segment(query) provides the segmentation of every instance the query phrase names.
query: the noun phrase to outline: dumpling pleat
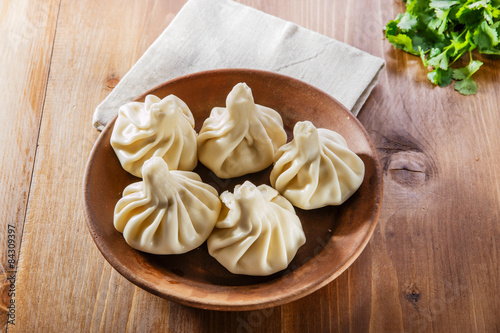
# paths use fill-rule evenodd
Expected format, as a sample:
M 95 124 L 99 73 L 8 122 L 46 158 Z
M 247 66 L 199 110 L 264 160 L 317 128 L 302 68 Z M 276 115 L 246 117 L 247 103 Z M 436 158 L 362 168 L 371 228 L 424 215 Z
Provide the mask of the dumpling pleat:
M 125 229 L 126 224 L 124 222 L 128 221 L 132 216 L 136 215 L 141 212 L 141 210 L 149 204 L 151 200 L 147 197 L 139 196 L 134 193 L 134 195 L 129 195 L 128 200 L 126 201 L 119 201 L 116 206 L 115 211 L 115 221 L 114 225 L 117 230 L 121 232 Z
M 193 224 L 193 220 L 192 220 L 188 210 L 189 207 L 185 205 L 185 204 L 181 199 L 177 191 L 175 203 L 176 209 L 175 217 L 177 221 L 174 223 L 177 229 L 177 237 L 173 240 L 178 242 L 179 246 L 182 247 L 182 244 L 190 244 L 198 238 L 198 234 Z
M 141 241 L 141 246 L 154 247 L 161 243 L 165 231 L 162 225 L 162 221 L 167 213 L 167 211 L 165 208 L 159 209 L 154 209 L 154 207 L 149 208 L 154 212 L 149 217 L 144 219 L 144 222 L 150 222 L 148 223 L 143 223 L 142 228 L 136 233 L 142 234 Z
M 140 243 L 145 237 L 138 237 L 138 235 L 143 235 L 145 230 L 154 222 L 154 217 L 159 213 L 155 211 L 154 207 L 150 206 L 146 208 L 139 211 L 132 211 L 127 223 L 123 231 L 124 237 L 128 243 L 136 242 L 138 238 Z
M 270 220 L 275 222 L 269 224 L 269 242 L 266 259 L 267 264 L 271 267 L 281 267 L 283 270 L 288 264 L 288 257 L 286 249 L 287 247 L 283 225 L 289 221 L 286 221 L 286 216 L 282 216 L 282 207 L 277 207 L 277 208 L 270 210 L 271 214 Z M 283 221 L 282 224 L 278 221 Z

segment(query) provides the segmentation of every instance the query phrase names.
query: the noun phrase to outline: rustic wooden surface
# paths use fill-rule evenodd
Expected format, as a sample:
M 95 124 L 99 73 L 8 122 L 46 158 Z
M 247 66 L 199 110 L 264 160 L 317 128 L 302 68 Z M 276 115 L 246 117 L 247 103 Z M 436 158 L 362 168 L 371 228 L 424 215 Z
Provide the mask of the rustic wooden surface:
M 384 201 L 378 227 L 370 243 L 356 262 L 334 282 L 304 299 L 283 306 L 251 312 L 217 312 L 194 309 L 161 299 L 136 287 L 123 278 L 103 259 L 87 231 L 82 208 L 82 180 L 87 157 L 99 133 L 91 127 L 92 112 L 179 11 L 185 1 L 138 1 L 0 0 L 0 99 L 3 109 L 0 113 L 0 182 L 0 242 L 1 328 L 19 332 L 152 331 L 191 332 L 322 332 L 326 331 L 419 332 L 498 332 L 500 328 L 500 264 L 499 260 L 500 234 L 500 130 L 500 60 L 480 57 L 484 64 L 476 76 L 480 93 L 465 98 L 451 88 L 434 88 L 427 80 L 419 59 L 394 49 L 383 39 L 382 26 L 405 7 L 400 1 L 338 0 L 280 1 L 240 0 L 245 4 L 296 23 L 384 58 L 387 64 L 379 83 L 358 116 L 378 147 L 384 170 Z M 8 264 L 9 224 L 15 227 L 15 255 L 19 260 L 12 268 Z M 15 324 L 7 324 L 9 309 Z

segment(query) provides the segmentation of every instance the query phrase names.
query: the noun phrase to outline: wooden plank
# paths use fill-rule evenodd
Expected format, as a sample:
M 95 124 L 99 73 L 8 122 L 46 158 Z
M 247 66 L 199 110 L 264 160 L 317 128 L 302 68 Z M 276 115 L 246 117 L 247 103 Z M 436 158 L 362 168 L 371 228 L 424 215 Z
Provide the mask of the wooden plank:
M 387 62 L 387 67 L 378 86 L 368 100 L 359 117 L 377 144 L 384 170 L 384 202 L 379 225 L 369 247 L 372 252 L 370 269 L 374 272 L 370 280 L 361 281 L 362 289 L 371 293 L 371 314 L 368 326 L 374 331 L 498 331 L 500 321 L 495 314 L 500 310 L 500 301 L 494 295 L 500 292 L 499 277 L 500 273 L 498 241 L 500 237 L 499 213 L 500 193 L 500 174 L 490 167 L 500 162 L 498 147 L 500 143 L 500 114 L 496 105 L 500 103 L 499 71 L 498 60 L 479 56 L 484 65 L 475 77 L 480 87 L 476 96 L 461 96 L 450 86 L 445 88 L 433 87 L 426 78 L 427 70 L 422 66 L 419 58 L 395 49 L 384 39 L 376 49 L 372 44 L 372 53 L 383 55 Z M 354 45 L 365 43 L 364 36 L 352 33 L 348 35 L 348 42 Z M 384 22 L 389 20 L 382 5 L 378 2 Z M 351 10 L 359 13 L 361 3 Z M 359 260 L 353 265 L 353 269 L 362 264 Z
M 121 78 L 168 24 L 183 4 L 178 2 L 126 1 L 115 0 L 103 2 L 77 1 L 62 1 L 57 25 L 52 62 L 34 170 L 32 190 L 29 200 L 18 275 L 18 292 L 16 302 L 16 325 L 8 328 L 19 332 L 36 331 L 53 331 L 123 330 L 129 325 L 146 323 L 145 329 L 155 323 L 138 316 L 129 316 L 137 310 L 141 313 L 153 306 L 156 311 L 162 310 L 166 316 L 167 302 L 141 291 L 137 295 L 134 286 L 117 274 L 101 256 L 88 233 L 83 215 L 81 188 L 86 161 L 98 133 L 92 126 L 92 111 L 111 89 L 112 80 Z M 158 317 L 162 325 L 169 323 Z
M 17 263 L 22 235 L 27 202 L 29 194 L 40 120 L 42 112 L 58 11 L 58 1 L 21 1 L 0 1 L 0 59 L 0 99 L 2 106 L 0 113 L 0 123 L 2 127 L 0 134 L 0 218 L 2 229 L 0 233 L 0 294 L 0 330 L 5 331 L 9 312 L 11 323 L 15 320 L 16 304 L 16 277 Z

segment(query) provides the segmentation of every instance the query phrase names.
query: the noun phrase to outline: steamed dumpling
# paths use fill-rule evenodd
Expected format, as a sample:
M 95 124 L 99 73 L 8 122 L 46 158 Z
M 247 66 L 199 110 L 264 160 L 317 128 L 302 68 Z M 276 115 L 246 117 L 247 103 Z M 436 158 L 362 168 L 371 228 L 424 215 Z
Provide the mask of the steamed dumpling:
M 345 140 L 339 133 L 326 129 L 318 129 L 309 121 L 296 123 L 293 132 L 294 136 L 293 140 L 280 148 L 274 158 L 274 166 L 271 172 L 270 179 L 271 185 L 276 189 L 295 206 L 304 209 L 313 209 L 331 205 L 339 205 L 346 201 L 360 186 L 363 181 L 365 169 L 363 161 L 353 152 L 348 148 Z
M 123 196 L 115 206 L 114 217 L 114 225 L 117 230 L 122 233 L 127 243 L 132 247 L 138 250 L 155 254 L 178 254 L 187 252 L 198 247 L 206 240 L 213 229 L 219 215 L 221 204 L 217 191 L 209 185 L 202 182 L 200 177 L 196 173 L 188 171 L 170 171 L 165 161 L 159 157 L 154 157 L 144 163 L 142 170 L 143 180 L 127 186 L 123 192 Z
M 111 137 L 111 144 L 123 168 L 134 176 L 141 177 L 141 168 L 145 161 L 154 156 L 162 157 L 167 163 L 171 170 L 193 170 L 197 164 L 197 148 L 196 133 L 194 129 L 194 117 L 186 104 L 176 96 L 170 95 L 162 99 L 152 95 L 148 95 L 144 103 L 138 102 L 131 102 L 120 107 Z
M 278 112 L 270 108 L 255 104 L 251 90 L 245 83 L 238 83 L 227 96 L 226 103 L 226 108 L 214 108 L 211 112 L 210 117 L 205 120 L 198 136 L 198 155 L 200 162 L 221 178 L 230 178 L 260 171 L 271 165 L 273 161 L 273 157 L 279 147 L 286 143 L 287 138 L 282 119 Z
M 243 185 L 236 185 L 234 194 L 227 191 L 221 194 L 221 199 L 223 203 L 220 215 L 214 229 L 207 242 L 209 253 L 220 263 L 231 272 L 235 274 L 256 275 L 262 276 L 272 274 L 286 268 L 293 258 L 298 250 L 305 242 L 305 237 L 300 220 L 296 214 L 292 205 L 274 189 L 266 185 L 256 186 L 247 180 Z

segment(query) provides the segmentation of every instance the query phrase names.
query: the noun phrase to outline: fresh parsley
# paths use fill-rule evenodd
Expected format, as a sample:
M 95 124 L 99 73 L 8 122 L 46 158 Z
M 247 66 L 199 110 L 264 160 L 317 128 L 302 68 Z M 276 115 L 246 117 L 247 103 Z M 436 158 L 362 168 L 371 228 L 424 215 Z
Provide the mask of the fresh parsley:
M 476 94 L 478 87 L 471 77 L 480 68 L 483 63 L 472 58 L 472 51 L 476 50 L 480 53 L 492 55 L 500 55 L 499 35 L 500 31 L 500 0 L 403 0 L 406 4 L 406 12 L 398 15 L 395 19 L 388 22 L 385 29 L 385 35 L 388 41 L 396 47 L 421 58 L 424 66 L 430 69 L 428 79 L 434 84 L 443 87 L 450 84 L 455 80 L 454 88 L 462 94 L 467 95 Z M 465 54 L 469 54 L 470 61 L 468 65 L 462 68 L 453 69 L 451 65 Z

